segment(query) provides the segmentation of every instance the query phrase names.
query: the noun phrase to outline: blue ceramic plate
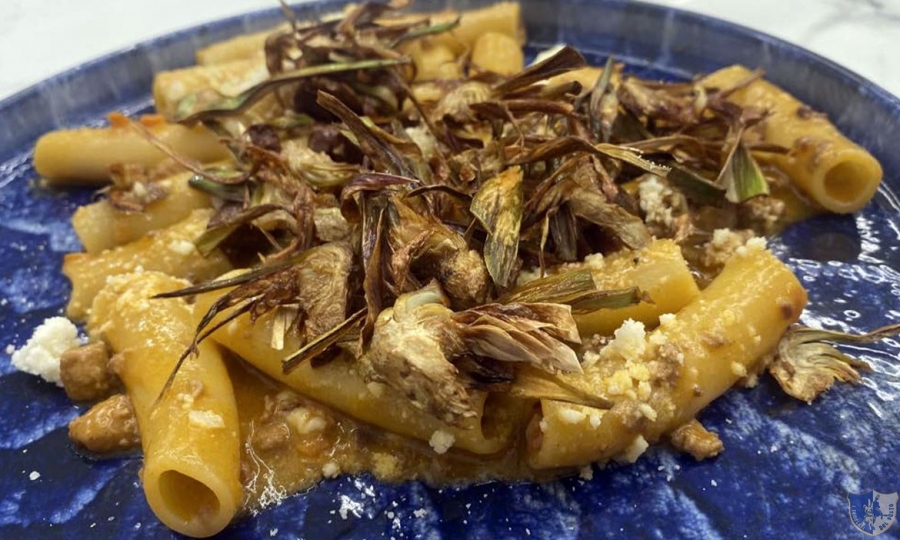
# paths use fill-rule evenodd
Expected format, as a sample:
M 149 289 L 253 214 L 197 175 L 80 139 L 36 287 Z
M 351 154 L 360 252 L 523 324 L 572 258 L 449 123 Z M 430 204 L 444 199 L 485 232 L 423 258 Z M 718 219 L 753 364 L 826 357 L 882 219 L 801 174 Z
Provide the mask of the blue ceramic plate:
M 221 534 L 225 538 L 521 538 L 530 536 L 556 539 L 641 536 L 658 538 L 859 537 L 848 516 L 847 492 L 900 491 L 900 342 L 887 340 L 877 346 L 855 347 L 851 351 L 873 365 L 861 385 L 837 387 L 811 407 L 784 396 L 766 376 L 755 389 L 731 391 L 702 413 L 701 421 L 721 436 L 727 449 L 718 459 L 697 463 L 664 447 L 651 449 L 635 466 L 597 469 L 591 481 L 574 478 L 543 485 L 492 483 L 470 487 L 437 489 L 418 483 L 386 486 L 366 476 L 331 480 L 260 515 L 244 519 Z M 900 191 L 900 100 L 854 74 L 802 49 L 738 26 L 674 10 L 625 1 L 522 0 L 532 50 L 560 42 L 574 44 L 598 62 L 611 52 L 641 75 L 680 78 L 737 62 L 764 68 L 771 79 L 829 116 L 845 133 L 875 154 L 885 167 L 885 184 L 874 201 L 857 216 L 824 217 L 794 227 L 772 242 L 775 252 L 793 268 L 810 290 L 811 303 L 803 322 L 858 332 L 900 320 L 900 211 L 894 193 Z M 69 288 L 59 271 L 63 253 L 80 248 L 67 220 L 72 211 L 91 197 L 88 192 L 47 192 L 32 188 L 31 146 L 39 135 L 54 128 L 100 122 L 108 110 L 143 111 L 149 106 L 148 90 L 153 72 L 190 64 L 195 48 L 219 39 L 272 25 L 280 16 L 273 10 L 212 23 L 145 43 L 62 74 L 0 103 L 0 274 L 0 343 L 21 345 L 44 318 L 61 313 Z M 60 389 L 11 369 L 8 348 L 0 360 L 0 538 L 77 538 L 88 537 L 173 536 L 152 516 L 137 480 L 139 458 L 92 462 L 72 451 L 65 426 L 81 409 L 70 404 Z M 307 4 L 297 10 L 305 17 L 340 6 L 336 1 Z M 442 6 L 431 0 L 416 7 L 426 10 Z

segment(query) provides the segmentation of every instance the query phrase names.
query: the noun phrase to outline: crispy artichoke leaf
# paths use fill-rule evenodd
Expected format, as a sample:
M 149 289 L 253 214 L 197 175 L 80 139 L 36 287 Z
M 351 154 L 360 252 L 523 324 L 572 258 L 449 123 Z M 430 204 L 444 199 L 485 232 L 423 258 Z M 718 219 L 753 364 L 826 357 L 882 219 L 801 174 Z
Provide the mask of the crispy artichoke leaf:
M 673 165 L 668 177 L 669 184 L 682 193 L 689 199 L 701 205 L 720 206 L 725 194 L 725 189 L 716 183 L 705 178 L 687 166 Z
M 177 103 L 176 122 L 191 124 L 201 121 L 241 114 L 245 110 L 274 89 L 312 77 L 332 75 L 334 74 L 385 68 L 409 63 L 408 57 L 395 59 L 383 58 L 350 62 L 325 64 L 306 67 L 274 76 L 235 96 L 219 96 L 219 99 L 205 105 L 201 103 L 196 94 L 190 94 Z
M 810 402 L 830 388 L 836 382 L 857 382 L 860 378 L 859 369 L 870 369 L 866 363 L 845 354 L 826 342 L 849 343 L 872 343 L 888 337 L 900 334 L 900 323 L 882 327 L 871 332 L 858 335 L 834 331 L 809 328 L 801 325 L 795 325 L 786 332 L 779 344 L 776 359 L 769 367 L 769 371 L 787 394 L 804 401 Z
M 762 195 L 768 195 L 770 191 L 768 183 L 758 164 L 750 152 L 742 142 L 738 142 L 732 153 L 728 157 L 719 179 L 719 185 L 725 186 L 725 196 L 728 201 L 735 203 L 743 202 L 754 197 Z
M 632 165 L 649 173 L 664 177 L 668 174 L 669 168 L 652 162 L 641 157 L 641 152 L 633 148 L 606 143 L 592 144 L 584 138 L 573 136 L 563 136 L 536 146 L 530 151 L 514 160 L 514 164 L 525 164 L 554 159 L 578 152 L 609 157 Z
M 300 349 L 283 360 L 282 365 L 282 370 L 285 374 L 289 373 L 298 366 L 303 363 L 311 360 L 324 353 L 340 341 L 345 340 L 345 336 L 355 329 L 366 316 L 366 309 L 363 308 L 350 316 L 346 319 L 336 326 L 318 335 L 313 339 L 309 341 Z
M 557 304 L 535 304 L 516 303 L 512 304 L 487 304 L 455 314 L 454 319 L 458 325 L 458 332 L 466 347 L 473 354 L 507 362 L 522 362 L 552 372 L 581 372 L 582 368 L 575 352 L 567 343 L 581 343 L 578 331 L 569 306 Z
M 597 288 L 590 270 L 581 269 L 575 271 L 559 273 L 534 280 L 511 291 L 500 299 L 500 303 L 521 302 L 537 302 L 557 304 L 565 304 L 571 306 L 573 315 L 589 313 L 602 309 L 615 309 L 632 305 L 648 300 L 647 295 L 637 287 L 632 287 L 614 290 L 602 290 Z
M 616 118 L 618 114 L 619 102 L 615 88 L 611 83 L 614 70 L 614 60 L 611 55 L 607 60 L 602 71 L 589 95 L 588 108 L 591 128 L 595 137 L 605 142 L 609 141 Z
M 304 320 L 304 335 L 309 340 L 339 325 L 346 317 L 350 293 L 349 280 L 353 265 L 353 253 L 350 244 L 346 242 L 333 242 L 315 248 L 299 267 L 299 292 L 297 301 L 306 316 Z
M 508 390 L 509 394 L 518 397 L 530 399 L 548 399 L 603 409 L 610 409 L 615 403 L 605 396 L 594 394 L 571 384 L 567 383 L 563 377 L 541 370 L 529 367 L 521 367 L 516 373 L 515 378 Z
M 430 274 L 435 276 L 453 302 L 454 307 L 469 307 L 483 302 L 487 296 L 491 279 L 482 256 L 479 252 L 470 249 L 464 237 L 444 224 L 431 213 L 419 213 L 399 197 L 392 197 L 388 217 L 390 221 L 390 246 L 396 256 L 407 256 L 408 252 L 407 247 L 418 244 L 412 263 L 416 265 L 424 265 Z M 396 260 L 395 268 L 409 266 Z
M 523 209 L 523 177 L 521 168 L 517 166 L 505 170 L 501 173 L 485 182 L 473 198 L 470 209 L 488 233 L 484 251 L 484 258 L 487 269 L 495 283 L 503 287 L 508 286 L 512 272 L 517 260 L 520 231 Z
M 578 51 L 569 46 L 565 46 L 548 58 L 532 65 L 513 77 L 494 88 L 494 94 L 501 95 L 511 93 L 552 77 L 587 65 L 586 61 Z
M 608 202 L 604 196 L 599 192 L 578 187 L 572 191 L 568 198 L 568 204 L 576 216 L 597 225 L 610 232 L 616 237 L 627 247 L 631 249 L 640 249 L 648 245 L 651 239 L 644 222 L 638 217 L 630 213 L 620 206 Z
M 317 95 L 317 104 L 341 119 L 357 140 L 361 149 L 373 162 L 380 170 L 413 179 L 417 173 L 400 152 L 381 135 L 381 130 L 366 121 L 355 113 L 336 97 L 320 90 Z

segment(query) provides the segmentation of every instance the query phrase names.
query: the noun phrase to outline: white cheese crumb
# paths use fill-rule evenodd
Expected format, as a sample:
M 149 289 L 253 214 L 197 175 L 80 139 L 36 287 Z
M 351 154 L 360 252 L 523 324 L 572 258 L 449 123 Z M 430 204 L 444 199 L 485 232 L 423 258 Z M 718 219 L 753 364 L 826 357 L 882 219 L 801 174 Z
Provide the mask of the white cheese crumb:
M 12 355 L 15 351 L 15 346 L 11 344 L 8 344 L 5 349 L 6 354 L 8 355 Z
M 289 412 L 286 418 L 289 425 L 299 434 L 304 435 L 323 431 L 327 426 L 327 421 L 319 415 L 314 413 L 305 407 L 298 407 Z
M 651 421 L 655 421 L 657 417 L 657 413 L 655 409 L 646 403 L 640 403 L 638 407 L 639 412 L 649 420 Z
M 659 322 L 661 326 L 665 326 L 674 323 L 676 318 L 676 315 L 672 313 L 664 313 L 659 316 Z
M 579 472 L 579 476 L 581 479 L 589 481 L 593 479 L 593 470 L 590 464 L 589 464 L 580 468 Z
M 327 478 L 335 478 L 340 474 L 341 470 L 340 466 L 334 461 L 329 461 L 323 465 L 322 470 L 323 475 Z
M 644 355 L 646 350 L 645 333 L 645 328 L 643 323 L 632 319 L 627 319 L 614 333 L 614 338 L 602 351 L 603 355 L 612 354 L 616 354 L 628 361 L 640 361 Z
M 599 412 L 591 412 L 589 420 L 592 428 L 596 428 L 600 426 L 602 418 L 602 414 Z
M 38 480 L 41 476 L 41 474 L 37 471 L 32 471 L 29 475 L 29 480 L 34 481 Z
M 751 230 L 734 230 L 722 228 L 715 230 L 711 241 L 706 244 L 701 258 L 703 263 L 708 266 L 722 266 L 733 255 L 744 256 L 748 253 L 748 249 L 752 250 L 765 249 L 766 244 L 765 239 L 754 237 Z
M 196 427 L 212 429 L 225 427 L 224 419 L 217 413 L 206 410 L 191 410 L 188 414 L 188 418 L 189 424 Z
M 603 269 L 605 264 L 604 259 L 602 253 L 597 253 L 586 256 L 583 260 L 586 266 L 590 269 L 594 270 L 598 270 Z
M 674 220 L 671 207 L 666 204 L 665 199 L 672 194 L 671 189 L 665 185 L 655 176 L 650 175 L 638 185 L 638 195 L 640 208 L 644 213 L 648 222 L 671 226 Z
M 668 343 L 668 336 L 663 333 L 655 332 L 650 334 L 649 341 L 650 345 L 657 347 L 659 347 Z
M 767 247 L 766 239 L 761 237 L 752 237 L 745 244 L 737 249 L 735 253 L 740 256 L 746 256 L 751 253 L 765 251 Z
M 578 410 L 571 408 L 565 407 L 567 408 L 562 408 L 559 412 L 559 416 L 562 421 L 567 424 L 576 424 L 581 422 L 586 418 L 586 414 Z
M 186 240 L 182 239 L 178 239 L 171 241 L 168 245 L 169 250 L 180 255 L 184 256 L 188 256 L 192 254 L 195 250 L 194 244 Z
M 540 422 L 539 423 L 539 427 L 541 431 L 542 432 L 546 432 L 549 426 L 548 422 L 547 422 L 546 418 L 542 418 Z
M 717 487 L 718 484 L 717 484 L 716 480 L 712 479 L 710 483 L 711 483 L 711 486 L 716 487 Z
M 45 320 L 35 331 L 24 347 L 12 353 L 12 364 L 21 371 L 41 377 L 49 382 L 62 386 L 60 380 L 60 357 L 66 351 L 81 345 L 77 329 L 73 323 L 64 317 L 53 317 Z
M 429 444 L 437 454 L 444 454 L 452 447 L 455 442 L 455 436 L 451 433 L 441 430 L 436 430 L 432 435 L 429 441 Z
M 275 537 L 278 533 L 279 528 L 272 528 L 274 529 L 270 529 L 269 534 L 270 537 Z
M 413 513 L 416 518 L 420 519 L 426 516 L 428 512 L 426 509 L 417 509 L 413 511 Z
M 588 368 L 592 366 L 600 359 L 600 355 L 596 352 L 591 350 L 588 350 L 584 352 L 582 360 L 582 368 Z
M 616 460 L 629 463 L 635 463 L 640 456 L 645 452 L 649 445 L 642 435 L 638 435 L 624 451 L 622 455 Z

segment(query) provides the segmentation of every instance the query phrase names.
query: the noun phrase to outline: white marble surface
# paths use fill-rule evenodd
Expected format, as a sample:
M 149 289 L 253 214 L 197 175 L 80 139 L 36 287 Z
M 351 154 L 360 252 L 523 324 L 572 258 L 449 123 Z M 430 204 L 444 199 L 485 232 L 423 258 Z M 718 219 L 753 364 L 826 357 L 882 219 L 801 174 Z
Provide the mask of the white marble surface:
M 213 19 L 278 5 L 274 0 L 0 0 L 0 100 L 56 73 L 106 53 L 120 49 L 146 39 Z M 896 67 L 900 52 L 900 0 L 650 0 L 656 3 L 677 7 L 722 18 L 764 31 L 812 50 L 855 71 L 900 97 L 900 71 Z

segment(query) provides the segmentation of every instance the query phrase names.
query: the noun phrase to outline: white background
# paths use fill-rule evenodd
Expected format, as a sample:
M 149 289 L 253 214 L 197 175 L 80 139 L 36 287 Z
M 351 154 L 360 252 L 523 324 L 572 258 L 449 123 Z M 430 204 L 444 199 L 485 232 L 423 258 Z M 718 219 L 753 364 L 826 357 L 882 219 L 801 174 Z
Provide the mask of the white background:
M 249 11 L 277 6 L 277 0 L 0 0 L 0 100 L 58 72 L 103 54 L 123 48 L 146 39 L 203 22 Z M 896 95 L 900 92 L 900 0 L 650 0 L 657 3 L 708 14 L 761 30 L 808 48 L 849 68 L 879 84 Z

